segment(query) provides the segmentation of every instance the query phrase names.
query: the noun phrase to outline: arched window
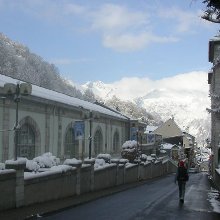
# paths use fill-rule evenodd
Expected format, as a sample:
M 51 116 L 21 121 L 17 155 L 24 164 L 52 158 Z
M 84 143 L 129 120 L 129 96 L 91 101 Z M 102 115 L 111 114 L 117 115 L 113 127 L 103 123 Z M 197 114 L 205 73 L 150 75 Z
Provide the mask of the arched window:
M 65 139 L 65 151 L 64 153 L 66 158 L 75 158 L 76 156 L 76 147 L 78 147 L 78 141 L 75 140 L 74 132 L 74 128 L 73 130 L 72 126 L 69 126 L 67 129 Z
M 103 138 L 102 134 L 101 129 L 99 129 L 95 132 L 94 139 L 94 151 L 95 155 L 99 155 L 97 154 L 101 153 L 103 144 Z
M 29 159 L 33 159 L 35 156 L 35 136 L 33 128 L 27 123 L 26 123 L 22 125 L 18 133 L 18 146 L 17 153 L 19 157 L 25 157 Z
M 119 144 L 119 134 L 117 130 L 114 134 L 113 139 L 113 151 L 114 153 L 118 151 L 120 147 Z

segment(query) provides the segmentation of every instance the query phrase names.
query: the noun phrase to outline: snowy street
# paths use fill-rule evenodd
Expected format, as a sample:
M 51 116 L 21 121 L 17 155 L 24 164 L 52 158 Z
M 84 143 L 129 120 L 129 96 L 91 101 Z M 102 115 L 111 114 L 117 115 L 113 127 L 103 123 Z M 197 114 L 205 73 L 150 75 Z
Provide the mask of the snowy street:
M 160 219 L 166 220 L 175 219 L 198 219 L 203 220 L 207 219 L 211 220 L 220 219 L 220 202 L 214 198 L 217 194 L 215 190 L 212 189 L 205 173 L 195 173 L 190 175 L 190 179 L 186 187 L 186 192 L 184 205 L 179 203 L 178 194 L 178 188 L 174 181 L 174 175 L 170 175 L 165 177 L 148 181 L 144 184 L 134 188 L 102 198 L 96 200 L 70 209 L 67 209 L 61 212 L 54 213 L 49 216 L 43 216 L 44 219 L 67 219 L 85 220 L 90 219 L 97 220 L 101 219 L 106 220 L 127 220 Z

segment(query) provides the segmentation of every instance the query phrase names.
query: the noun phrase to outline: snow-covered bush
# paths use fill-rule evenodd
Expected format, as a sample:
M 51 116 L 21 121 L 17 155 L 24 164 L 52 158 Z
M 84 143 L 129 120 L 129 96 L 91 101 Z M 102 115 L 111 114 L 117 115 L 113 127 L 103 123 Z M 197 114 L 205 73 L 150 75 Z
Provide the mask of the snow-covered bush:
M 129 162 L 133 162 L 137 157 L 138 153 L 137 146 L 137 141 L 132 140 L 134 141 L 128 140 L 130 141 L 126 141 L 122 146 L 122 149 L 121 154 L 122 158 L 130 160 L 129 161 Z
M 97 157 L 97 159 L 103 159 L 106 163 L 110 163 L 111 161 L 111 155 L 109 154 L 99 154 Z
M 97 159 L 95 160 L 94 169 L 95 169 L 105 166 L 106 164 L 104 159 Z
M 26 168 L 27 170 L 37 172 L 40 168 L 40 167 L 37 162 L 36 162 L 32 160 L 27 160 L 26 163 Z
M 49 152 L 45 153 L 41 156 L 39 156 L 33 159 L 33 161 L 37 162 L 38 165 L 42 168 L 49 168 L 53 166 L 56 166 L 60 164 L 60 159 L 54 156 Z
M 143 160 L 144 162 L 147 161 L 147 155 L 143 154 L 142 153 L 140 158 L 142 162 Z

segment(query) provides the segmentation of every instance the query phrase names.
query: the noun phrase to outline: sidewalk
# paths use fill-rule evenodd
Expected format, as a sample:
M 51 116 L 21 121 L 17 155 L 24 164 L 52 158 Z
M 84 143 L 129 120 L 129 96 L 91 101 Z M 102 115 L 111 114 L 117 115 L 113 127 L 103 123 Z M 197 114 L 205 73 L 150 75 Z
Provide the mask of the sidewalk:
M 77 196 L 70 197 L 62 199 L 50 201 L 29 206 L 22 207 L 20 208 L 7 210 L 0 212 L 0 219 L 3 220 L 15 220 L 32 219 L 36 219 L 42 215 L 60 210 L 79 205 L 83 203 L 89 202 L 96 199 L 112 194 L 129 189 L 130 188 L 136 187 L 145 183 L 148 181 L 154 180 L 157 178 L 153 178 L 155 179 L 141 181 L 123 185 L 118 186 L 98 191 L 87 193 Z M 164 177 L 160 177 L 158 178 L 162 178 Z

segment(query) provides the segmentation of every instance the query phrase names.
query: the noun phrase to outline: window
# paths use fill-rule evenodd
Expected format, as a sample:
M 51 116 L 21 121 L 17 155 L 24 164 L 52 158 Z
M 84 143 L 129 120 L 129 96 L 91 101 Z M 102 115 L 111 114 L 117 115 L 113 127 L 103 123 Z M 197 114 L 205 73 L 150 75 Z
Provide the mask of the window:
M 117 152 L 120 147 L 119 144 L 119 133 L 117 131 L 114 133 L 113 142 L 113 152 Z
M 101 129 L 100 129 L 96 131 L 94 137 L 94 151 L 95 155 L 99 155 L 97 154 L 101 153 L 103 144 L 103 137 L 101 131 Z
M 18 147 L 17 152 L 19 157 L 25 157 L 29 159 L 33 159 L 35 156 L 35 136 L 34 132 L 32 128 L 29 124 L 25 123 L 27 124 L 22 125 L 22 126 L 19 132 L 18 133 Z
M 72 158 L 76 157 L 76 147 L 78 143 L 79 142 L 75 140 L 74 132 L 74 128 L 73 130 L 72 126 L 69 126 L 69 128 L 67 130 L 65 138 L 65 157 L 68 158 Z

